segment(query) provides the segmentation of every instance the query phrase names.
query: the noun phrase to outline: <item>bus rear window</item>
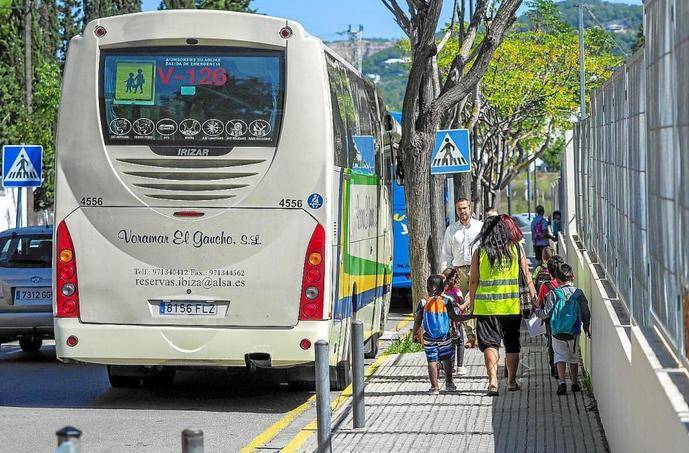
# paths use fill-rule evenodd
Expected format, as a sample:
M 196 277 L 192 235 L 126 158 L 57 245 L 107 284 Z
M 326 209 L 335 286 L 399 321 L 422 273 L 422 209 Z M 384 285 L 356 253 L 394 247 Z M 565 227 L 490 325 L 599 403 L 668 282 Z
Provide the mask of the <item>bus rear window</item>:
M 194 144 L 226 146 L 270 146 L 276 144 L 281 122 L 284 93 L 284 52 L 233 48 L 195 48 L 191 51 L 186 49 L 157 47 L 153 49 L 103 51 L 101 61 L 101 121 L 106 144 L 135 145 L 183 145 Z

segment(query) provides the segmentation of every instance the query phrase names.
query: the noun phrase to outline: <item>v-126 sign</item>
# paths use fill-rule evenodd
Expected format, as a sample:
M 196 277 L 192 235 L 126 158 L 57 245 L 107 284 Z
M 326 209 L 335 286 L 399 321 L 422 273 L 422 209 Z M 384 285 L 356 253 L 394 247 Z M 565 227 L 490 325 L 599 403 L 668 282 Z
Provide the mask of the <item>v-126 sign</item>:
M 183 67 L 170 66 L 166 68 L 157 67 L 157 74 L 158 78 L 163 85 L 169 85 L 171 80 L 189 85 L 201 85 L 224 86 L 228 79 L 227 72 L 224 68 L 200 67 Z

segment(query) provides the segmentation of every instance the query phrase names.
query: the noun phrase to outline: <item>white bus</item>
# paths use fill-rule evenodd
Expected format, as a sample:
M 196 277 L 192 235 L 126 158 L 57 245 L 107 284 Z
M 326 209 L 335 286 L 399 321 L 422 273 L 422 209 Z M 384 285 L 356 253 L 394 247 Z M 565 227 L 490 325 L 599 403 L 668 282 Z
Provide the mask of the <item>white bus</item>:
M 106 364 L 111 385 L 124 387 L 170 384 L 177 368 L 206 366 L 286 369 L 289 380 L 313 380 L 314 343 L 321 339 L 329 340 L 333 386 L 340 388 L 349 383 L 350 323 L 354 318 L 364 321 L 369 353 L 374 354 L 386 319 L 390 295 L 392 248 L 389 185 L 390 156 L 383 151 L 383 105 L 373 85 L 297 23 L 285 19 L 230 12 L 177 10 L 117 16 L 93 21 L 70 43 L 65 69 L 57 132 L 54 308 L 57 355 L 61 361 Z

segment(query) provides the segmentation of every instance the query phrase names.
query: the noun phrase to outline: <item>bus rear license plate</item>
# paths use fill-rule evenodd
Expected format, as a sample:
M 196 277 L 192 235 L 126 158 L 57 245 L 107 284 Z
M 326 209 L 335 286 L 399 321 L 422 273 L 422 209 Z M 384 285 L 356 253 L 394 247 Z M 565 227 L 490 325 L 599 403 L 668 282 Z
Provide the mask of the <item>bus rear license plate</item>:
M 159 305 L 159 315 L 166 315 L 189 316 L 218 316 L 218 307 L 215 303 L 191 302 L 161 302 Z

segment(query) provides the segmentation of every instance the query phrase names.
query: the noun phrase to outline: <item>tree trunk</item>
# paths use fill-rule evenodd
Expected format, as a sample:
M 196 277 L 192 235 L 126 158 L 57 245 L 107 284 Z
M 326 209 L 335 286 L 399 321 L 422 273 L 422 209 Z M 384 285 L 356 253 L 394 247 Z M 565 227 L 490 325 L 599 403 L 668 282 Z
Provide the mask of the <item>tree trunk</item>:
M 424 171 L 423 166 L 416 165 L 417 156 L 430 158 L 431 145 L 427 143 L 426 149 L 411 149 L 401 154 L 405 171 L 405 188 L 414 188 L 406 191 L 406 199 L 409 234 L 410 266 L 412 270 L 412 300 L 417 301 L 425 296 L 426 288 L 426 280 L 430 274 L 431 222 L 428 214 L 430 202 L 430 180 L 428 171 Z
M 502 191 L 497 190 L 493 198 L 493 206 L 499 211 L 497 212 L 502 212 Z
M 481 185 L 478 177 L 474 177 L 476 178 L 472 178 L 471 185 L 471 192 L 472 196 L 471 201 L 473 205 L 473 212 L 478 213 L 481 211 L 482 207 L 482 185 Z
M 454 186 L 454 194 L 455 202 L 461 198 L 464 198 L 470 201 L 472 200 L 472 175 L 471 171 L 466 173 L 453 174 Z

